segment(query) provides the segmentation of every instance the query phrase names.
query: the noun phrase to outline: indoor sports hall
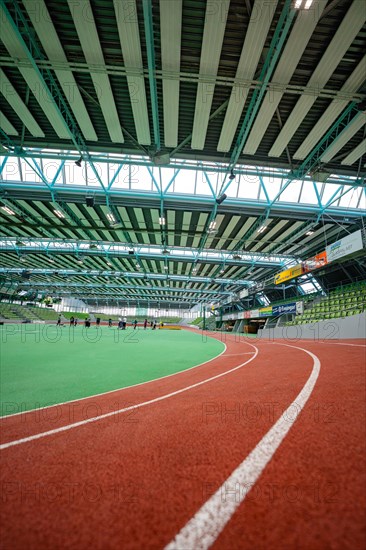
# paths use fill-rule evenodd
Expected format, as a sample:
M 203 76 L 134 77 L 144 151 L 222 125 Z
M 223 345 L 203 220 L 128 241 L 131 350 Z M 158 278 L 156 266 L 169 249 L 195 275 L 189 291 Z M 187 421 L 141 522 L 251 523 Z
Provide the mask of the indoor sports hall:
M 366 231 L 366 2 L 357 0 L 0 0 L 0 550 L 35 550 L 363 550 L 366 546 Z

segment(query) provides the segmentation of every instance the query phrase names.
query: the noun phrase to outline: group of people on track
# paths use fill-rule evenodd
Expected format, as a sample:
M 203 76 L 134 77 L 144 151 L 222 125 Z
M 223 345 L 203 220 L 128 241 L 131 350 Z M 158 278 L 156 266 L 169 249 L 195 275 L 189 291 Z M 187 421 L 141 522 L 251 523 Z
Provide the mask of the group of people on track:
M 142 325 L 145 331 L 149 325 L 152 330 L 155 330 L 159 324 L 157 319 L 154 319 L 149 322 L 146 317 Z M 127 319 L 128 318 L 124 317 L 119 319 L 117 325 L 117 329 L 125 330 L 127 326 Z M 71 316 L 69 320 L 70 326 L 77 326 L 78 322 L 78 317 Z M 91 319 L 89 316 L 84 319 L 84 326 L 89 329 L 91 325 Z M 62 315 L 60 314 L 57 320 L 57 326 L 63 326 Z M 102 319 L 98 316 L 95 320 L 96 328 L 99 328 Z M 138 321 L 136 318 L 132 323 L 133 328 L 135 331 L 138 325 Z M 113 327 L 113 322 L 112 318 L 108 318 L 108 327 L 111 328 Z M 164 326 L 164 322 L 160 322 L 160 327 Z

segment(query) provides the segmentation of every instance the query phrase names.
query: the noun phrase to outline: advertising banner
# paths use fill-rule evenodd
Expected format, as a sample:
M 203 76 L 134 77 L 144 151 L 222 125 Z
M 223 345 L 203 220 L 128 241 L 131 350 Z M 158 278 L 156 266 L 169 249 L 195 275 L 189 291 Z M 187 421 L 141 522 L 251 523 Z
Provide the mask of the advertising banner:
M 299 276 L 302 275 L 303 271 L 302 266 L 301 264 L 297 264 L 297 265 L 280 273 L 276 275 L 275 276 L 274 280 L 275 284 L 280 284 L 283 282 Z
M 251 314 L 250 317 L 252 318 L 256 318 L 260 317 L 259 310 L 257 309 L 253 310 L 251 310 L 250 313 Z
M 299 314 L 303 314 L 304 312 L 304 302 L 302 301 L 298 301 L 300 302 L 296 302 L 296 313 Z
M 251 318 L 251 311 L 245 311 L 244 314 L 244 318 L 246 319 Z
M 272 307 L 272 311 L 273 315 L 278 315 L 290 313 L 296 313 L 297 309 L 296 307 L 296 303 L 289 303 L 287 304 L 275 305 Z
M 306 273 L 317 269 L 324 266 L 328 263 L 327 254 L 326 250 L 304 261 L 302 265 L 303 267 L 303 272 Z
M 363 247 L 361 229 L 341 239 L 330 245 L 326 249 L 327 259 L 328 263 L 336 260 L 342 257 L 347 256 L 362 249 Z
M 267 317 L 272 315 L 272 306 L 270 306 L 263 308 L 259 309 L 259 316 L 262 317 Z

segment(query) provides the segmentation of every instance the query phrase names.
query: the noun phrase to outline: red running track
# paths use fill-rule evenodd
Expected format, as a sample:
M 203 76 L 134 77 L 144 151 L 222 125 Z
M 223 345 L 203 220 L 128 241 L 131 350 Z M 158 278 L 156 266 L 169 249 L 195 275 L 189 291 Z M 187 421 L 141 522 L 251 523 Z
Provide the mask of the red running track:
M 1 450 L 1 525 L 0 548 L 5 549 L 162 549 L 169 543 L 248 455 L 299 394 L 312 372 L 313 360 L 305 351 L 277 343 L 258 340 L 236 342 L 234 336 L 228 336 L 225 354 L 197 368 L 157 381 L 82 401 L 6 418 L 1 421 L 1 444 L 5 444 L 168 395 L 173 395 L 146 405 Z M 212 546 L 216 549 L 363 549 L 366 543 L 365 522 L 365 341 L 319 343 L 299 340 L 291 344 L 317 355 L 321 363 L 320 373 L 308 402 L 260 477 Z M 188 387 L 232 369 L 245 362 L 243 366 L 226 375 L 184 391 Z M 240 487 L 222 498 L 237 498 Z M 253 345 L 259 350 L 255 357 Z

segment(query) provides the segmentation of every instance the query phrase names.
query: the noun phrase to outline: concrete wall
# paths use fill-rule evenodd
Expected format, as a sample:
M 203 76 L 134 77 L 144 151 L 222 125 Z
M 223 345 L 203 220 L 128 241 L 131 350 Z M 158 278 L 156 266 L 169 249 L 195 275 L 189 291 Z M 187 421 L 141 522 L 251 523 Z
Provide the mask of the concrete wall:
M 349 317 L 325 320 L 310 324 L 304 324 L 292 326 L 285 326 L 259 330 L 258 333 L 258 338 L 269 339 L 284 339 L 295 340 L 300 339 L 323 340 L 351 339 L 366 338 L 366 312 Z

